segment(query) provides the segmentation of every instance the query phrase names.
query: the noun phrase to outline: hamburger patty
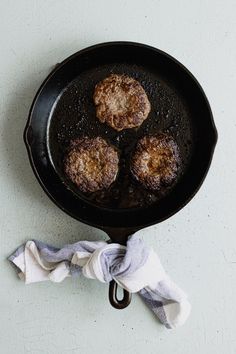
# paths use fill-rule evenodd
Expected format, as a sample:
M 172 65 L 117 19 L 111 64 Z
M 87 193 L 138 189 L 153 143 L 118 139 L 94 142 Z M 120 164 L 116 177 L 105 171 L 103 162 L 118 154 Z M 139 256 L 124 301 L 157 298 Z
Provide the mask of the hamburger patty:
M 102 123 L 106 123 L 113 128 L 118 131 L 129 128 L 139 127 L 147 117 L 150 111 L 151 106 L 147 96 L 143 88 L 138 81 L 128 76 L 112 74 L 96 85 L 94 93 L 94 102 L 96 106 L 96 116 Z
M 180 163 L 179 149 L 176 143 L 172 137 L 165 134 L 161 134 L 157 136 L 146 136 L 139 140 L 136 149 L 131 158 L 131 171 L 135 178 L 145 187 L 153 190 L 157 190 L 164 186 L 170 185 L 176 178 Z
M 103 139 L 101 137 L 93 138 L 83 137 L 72 141 L 65 157 L 64 164 L 65 172 L 74 184 L 75 183 L 82 192 L 93 192 L 104 189 L 107 189 L 116 178 L 118 171 L 118 166 L 119 160 L 117 151 Z

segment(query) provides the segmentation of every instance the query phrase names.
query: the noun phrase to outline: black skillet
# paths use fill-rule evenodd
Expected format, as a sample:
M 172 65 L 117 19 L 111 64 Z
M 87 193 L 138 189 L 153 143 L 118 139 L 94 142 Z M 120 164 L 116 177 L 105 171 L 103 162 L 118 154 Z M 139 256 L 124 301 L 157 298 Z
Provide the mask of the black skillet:
M 209 168 L 217 139 L 217 133 L 209 104 L 202 88 L 192 74 L 179 62 L 167 54 L 155 48 L 143 44 L 128 42 L 111 42 L 96 45 L 77 52 L 56 66 L 52 73 L 44 81 L 34 99 L 24 133 L 24 138 L 32 168 L 39 182 L 51 200 L 65 212 L 80 221 L 105 231 L 113 242 L 125 243 L 128 236 L 143 228 L 160 222 L 170 217 L 186 205 L 200 188 Z M 118 178 L 109 190 L 84 196 L 66 177 L 63 170 L 63 159 L 65 151 L 72 139 L 81 135 L 101 136 L 117 147 L 120 154 L 120 170 Z M 148 118 L 139 129 L 129 129 L 119 133 L 98 121 L 95 115 L 95 109 L 92 97 L 95 84 L 111 73 L 126 74 L 137 79 L 143 86 L 149 98 L 152 108 Z M 174 185 L 155 193 L 144 189 L 131 177 L 129 169 L 129 158 L 138 139 L 143 136 L 155 134 L 164 132 L 172 135 L 178 143 L 182 160 L 181 171 Z M 110 284 L 109 298 L 112 305 L 117 308 L 124 308 L 129 304 L 131 297 L 125 290 L 123 300 L 117 300 L 115 281 Z

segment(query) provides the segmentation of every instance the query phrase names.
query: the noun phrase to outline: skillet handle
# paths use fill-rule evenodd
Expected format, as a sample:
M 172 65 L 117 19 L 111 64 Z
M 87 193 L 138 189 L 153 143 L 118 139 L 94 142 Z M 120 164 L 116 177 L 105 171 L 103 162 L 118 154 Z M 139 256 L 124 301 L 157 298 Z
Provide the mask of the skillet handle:
M 132 295 L 131 293 L 124 289 L 123 290 L 123 297 L 120 301 L 117 297 L 117 290 L 118 284 L 113 280 L 112 280 L 109 285 L 109 299 L 110 303 L 114 308 L 119 309 L 123 309 L 127 307 L 130 304 Z

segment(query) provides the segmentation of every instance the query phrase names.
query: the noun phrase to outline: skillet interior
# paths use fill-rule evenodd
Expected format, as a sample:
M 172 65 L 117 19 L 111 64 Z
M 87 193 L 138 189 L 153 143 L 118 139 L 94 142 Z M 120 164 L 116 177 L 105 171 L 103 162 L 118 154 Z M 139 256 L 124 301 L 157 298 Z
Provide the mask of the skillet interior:
M 205 176 L 209 166 L 217 137 L 209 105 L 201 88 L 191 74 L 179 63 L 164 53 L 153 48 L 139 44 L 124 42 L 116 42 L 94 46 L 74 55 L 58 66 L 43 84 L 32 107 L 30 117 L 26 128 L 25 137 L 33 167 L 40 182 L 48 194 L 63 210 L 80 220 L 99 227 L 141 227 L 158 222 L 168 217 L 177 211 L 187 203 L 199 188 Z M 87 135 L 100 135 L 106 137 L 124 153 L 126 158 L 133 148 L 138 137 L 158 131 L 169 131 L 176 139 L 180 148 L 183 161 L 183 172 L 175 185 L 168 194 L 154 196 L 158 200 L 151 205 L 147 206 L 153 200 L 153 196 L 146 192 L 144 198 L 139 186 L 135 185 L 138 205 L 128 205 L 124 198 L 117 199 L 114 204 L 113 197 L 96 198 L 96 201 L 84 197 L 65 178 L 61 164 L 64 151 L 62 146 L 67 146 L 70 139 L 82 133 L 85 129 Z M 138 79 L 144 87 L 152 104 L 152 111 L 149 117 L 138 130 L 128 130 L 118 133 L 97 121 L 91 95 L 95 84 L 111 72 L 127 74 Z M 125 186 L 123 195 L 126 197 L 131 181 Z M 81 119 L 78 123 L 78 112 Z M 125 209 L 130 206 L 134 208 Z
M 175 138 L 180 149 L 182 162 L 179 179 L 188 166 L 194 144 L 192 133 L 192 115 L 181 91 L 171 82 L 161 74 L 161 67 L 151 71 L 142 66 L 124 63 L 112 63 L 104 65 L 96 66 L 80 74 L 60 95 L 52 111 L 48 126 L 48 141 L 51 158 L 57 172 L 70 189 L 81 198 L 86 198 L 97 205 L 117 209 L 115 208 L 143 207 L 157 202 L 173 189 L 174 185 L 169 188 L 163 188 L 159 191 L 155 192 L 146 189 L 140 184 L 135 181 L 131 174 L 129 161 L 138 139 L 146 135 L 154 135 L 160 132 L 167 132 Z M 79 189 L 67 178 L 64 172 L 63 159 L 66 150 L 71 140 L 83 135 L 87 135 L 92 137 L 101 136 L 117 148 L 120 156 L 120 167 L 118 177 L 108 190 L 99 191 L 95 193 L 85 194 L 80 193 Z M 143 86 L 149 98 L 151 105 L 151 111 L 145 122 L 138 129 L 128 129 L 118 132 L 106 125 L 99 122 L 96 117 L 93 96 L 95 84 L 112 73 L 125 74 L 137 79 Z

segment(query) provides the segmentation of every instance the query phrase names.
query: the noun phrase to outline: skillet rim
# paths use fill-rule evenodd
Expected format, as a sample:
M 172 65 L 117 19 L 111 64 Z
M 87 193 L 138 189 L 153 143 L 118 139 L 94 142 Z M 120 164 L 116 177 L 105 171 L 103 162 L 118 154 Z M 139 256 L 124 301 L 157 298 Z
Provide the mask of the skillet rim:
M 63 211 L 67 214 L 83 223 L 105 230 L 110 228 L 113 229 L 138 230 L 142 228 L 150 226 L 163 221 L 174 215 L 188 204 L 193 198 L 199 190 L 203 183 L 209 170 L 212 160 L 218 137 L 218 135 L 210 105 L 203 88 L 193 74 L 181 63 L 176 59 L 167 53 L 159 49 L 152 46 L 136 42 L 126 41 L 111 41 L 109 42 L 103 42 L 82 49 L 71 55 L 55 66 L 55 67 L 43 81 L 36 93 L 30 108 L 28 117 L 23 135 L 24 142 L 26 146 L 31 167 L 40 185 L 51 200 Z M 212 133 L 212 140 L 210 145 L 209 143 L 209 160 L 201 179 L 198 184 L 184 201 L 180 203 L 178 207 L 168 213 L 164 216 L 149 222 L 132 224 L 127 226 L 121 225 L 118 226 L 113 223 L 108 223 L 108 225 L 100 224 L 90 221 L 88 217 L 86 220 L 79 215 L 69 210 L 55 198 L 42 181 L 35 165 L 31 147 L 30 136 L 31 121 L 33 120 L 33 113 L 41 93 L 46 85 L 51 79 L 57 71 L 73 59 L 87 52 L 103 47 L 107 47 L 109 46 L 133 46 L 147 49 L 157 53 L 165 57 L 176 65 L 187 74 L 194 83 L 201 94 L 208 112 L 208 118 L 211 125 Z M 134 209 L 112 209 L 93 205 L 94 209 L 113 212 L 112 213 L 117 216 L 128 212 L 134 211 Z

